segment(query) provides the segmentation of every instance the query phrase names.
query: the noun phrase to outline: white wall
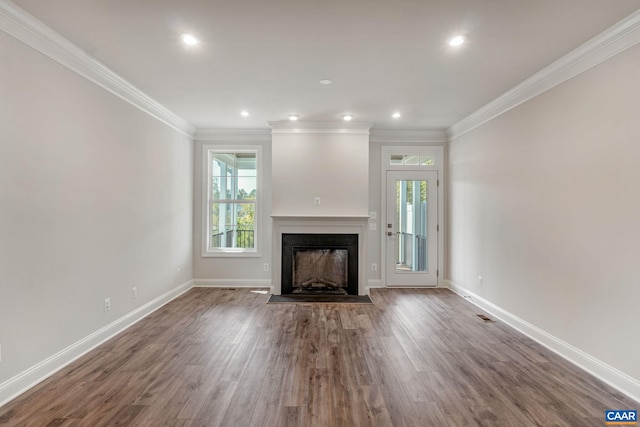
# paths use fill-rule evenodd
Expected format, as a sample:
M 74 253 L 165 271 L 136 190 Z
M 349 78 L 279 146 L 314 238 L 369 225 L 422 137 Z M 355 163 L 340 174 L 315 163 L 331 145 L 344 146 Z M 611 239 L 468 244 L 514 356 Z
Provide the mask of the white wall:
M 274 132 L 272 142 L 272 211 L 274 215 L 305 215 L 309 216 L 338 215 L 368 215 L 369 177 L 369 140 L 367 127 L 366 133 L 278 133 Z M 314 197 L 320 197 L 320 206 L 315 206 Z
M 270 132 L 237 132 L 227 133 L 215 131 L 200 130 L 196 136 L 194 155 L 194 227 L 193 232 L 194 274 L 195 284 L 203 286 L 264 286 L 270 283 L 271 275 L 269 271 L 264 271 L 264 263 L 271 263 L 271 236 L 272 232 L 271 211 L 271 151 Z M 262 178 L 261 188 L 262 192 L 259 219 L 259 255 L 252 257 L 202 257 L 203 225 L 202 195 L 203 179 L 202 173 L 203 167 L 203 144 L 220 144 L 225 146 L 236 145 L 257 145 L 262 146 Z
M 450 277 L 452 282 L 477 294 L 509 312 L 632 377 L 640 380 L 638 327 L 640 323 L 640 269 L 640 202 L 639 193 L 640 123 L 638 119 L 640 92 L 640 46 L 636 46 L 458 138 L 450 143 L 449 179 L 450 189 Z M 477 275 L 484 277 L 484 287 L 477 286 Z
M 192 234 L 192 140 L 0 31 L 0 342 L 2 349 L 0 384 L 39 362 L 168 291 L 192 278 L 191 238 Z M 111 297 L 111 312 L 103 313 L 103 299 Z M 137 286 L 139 298 L 131 300 L 131 286 Z

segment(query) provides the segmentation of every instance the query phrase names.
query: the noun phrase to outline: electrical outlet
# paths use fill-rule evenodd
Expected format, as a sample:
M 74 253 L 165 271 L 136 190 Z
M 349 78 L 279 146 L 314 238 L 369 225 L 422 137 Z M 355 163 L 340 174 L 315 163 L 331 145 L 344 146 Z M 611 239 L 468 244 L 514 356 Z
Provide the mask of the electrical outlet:
M 316 206 L 320 206 L 320 197 L 315 197 L 314 200 L 314 205 Z
M 369 219 L 373 219 L 371 220 L 377 219 L 377 212 L 370 212 L 369 215 Z
M 372 231 L 376 231 L 377 229 L 377 224 L 375 222 L 371 222 L 370 224 L 369 222 L 369 230 Z
M 270 268 L 270 267 L 269 263 L 264 263 L 263 266 L 263 271 L 268 272 Z
M 377 271 L 377 265 L 376 263 L 372 263 L 371 266 L 371 271 Z
M 104 301 L 104 311 L 107 312 L 110 310 L 110 298 L 106 298 Z
M 478 287 L 483 287 L 483 278 L 482 276 L 478 276 L 477 283 L 478 283 Z
M 138 292 L 137 287 L 132 287 L 132 290 L 131 295 L 132 299 L 133 299 L 137 298 L 138 294 Z

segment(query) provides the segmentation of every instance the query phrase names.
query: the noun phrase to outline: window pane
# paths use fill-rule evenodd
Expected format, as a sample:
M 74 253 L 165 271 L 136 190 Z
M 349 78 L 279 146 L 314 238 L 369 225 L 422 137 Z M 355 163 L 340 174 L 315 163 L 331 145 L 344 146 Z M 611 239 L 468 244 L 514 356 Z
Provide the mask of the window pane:
M 390 165 L 398 166 L 409 165 L 416 165 L 420 164 L 420 157 L 415 155 L 390 155 Z
M 214 200 L 256 200 L 257 182 L 256 153 L 215 153 L 212 158 L 212 175 L 211 198 Z
M 430 166 L 434 165 L 435 160 L 434 156 L 403 155 L 395 154 L 390 156 L 390 160 L 389 164 L 393 166 L 413 166 L 417 165 L 424 166 Z
M 210 248 L 249 248 L 253 249 L 255 246 L 255 203 L 221 203 L 213 202 L 211 206 L 211 229 Z
M 390 165 L 397 166 L 401 166 L 403 163 L 403 156 L 401 155 L 391 155 L 390 158 Z
M 414 271 L 427 271 L 428 252 L 427 241 L 427 206 L 428 192 L 427 181 L 401 180 L 396 182 L 396 222 L 398 229 L 395 250 L 396 257 L 395 262 L 396 270 L 405 272 Z
M 403 165 L 418 165 L 419 163 L 419 156 L 411 155 L 405 155 L 403 161 Z
M 235 165 L 235 155 L 232 153 L 217 153 L 213 155 L 213 165 L 212 174 L 220 176 L 220 175 L 224 175 L 227 173 L 227 169 L 233 169 Z
M 241 200 L 245 200 L 249 199 L 256 200 L 256 193 L 257 179 L 255 176 L 249 177 L 244 177 L 240 176 L 238 179 L 236 199 Z
M 213 199 L 234 199 L 233 190 L 233 178 L 227 177 L 213 177 L 212 180 L 212 195 L 211 195 Z
M 236 166 L 238 170 L 248 170 L 253 171 L 255 176 L 256 164 L 256 153 L 235 153 L 236 159 Z
M 420 165 L 429 166 L 435 165 L 434 164 L 434 157 L 432 156 L 420 156 Z

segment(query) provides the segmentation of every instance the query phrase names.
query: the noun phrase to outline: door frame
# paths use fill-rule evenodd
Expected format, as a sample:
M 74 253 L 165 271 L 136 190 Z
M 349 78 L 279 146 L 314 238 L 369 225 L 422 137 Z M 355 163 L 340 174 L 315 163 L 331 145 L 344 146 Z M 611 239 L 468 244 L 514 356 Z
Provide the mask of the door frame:
M 385 259 L 386 275 L 386 287 L 438 287 L 438 273 L 438 225 L 438 196 L 437 192 L 438 170 L 394 170 L 386 171 L 387 177 L 387 197 L 393 197 L 387 199 L 387 222 L 393 225 L 392 229 L 385 225 L 387 250 Z M 397 270 L 396 264 L 398 253 L 396 244 L 400 242 L 399 235 L 401 227 L 396 216 L 398 199 L 397 180 L 409 181 L 426 181 L 428 200 L 424 208 L 425 219 L 427 227 L 424 231 L 426 236 L 427 254 L 428 263 L 425 270 L 409 271 Z M 413 234 L 417 234 L 417 230 L 412 230 Z M 412 194 L 416 195 L 415 187 Z M 412 249 L 416 249 L 412 244 Z
M 437 287 L 441 287 L 444 283 L 444 235 L 445 237 L 444 208 L 445 203 L 444 196 L 444 146 L 382 146 L 381 159 L 381 186 L 380 232 L 380 279 L 384 287 L 387 287 L 387 241 L 386 237 L 387 215 L 387 171 L 417 171 L 434 170 L 438 172 L 438 184 L 437 188 L 438 206 L 437 216 L 438 220 L 437 255 L 438 259 Z M 424 166 L 414 165 L 391 165 L 391 155 L 402 155 L 433 156 L 433 164 Z

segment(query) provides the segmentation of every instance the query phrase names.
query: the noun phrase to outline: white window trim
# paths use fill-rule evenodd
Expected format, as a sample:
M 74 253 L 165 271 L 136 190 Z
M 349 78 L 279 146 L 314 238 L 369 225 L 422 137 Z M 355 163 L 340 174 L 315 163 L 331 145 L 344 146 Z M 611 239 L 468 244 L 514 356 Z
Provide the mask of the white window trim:
M 382 146 L 382 170 L 434 170 L 443 171 L 444 167 L 444 149 L 440 146 Z M 390 165 L 391 155 L 405 155 L 428 156 L 434 156 L 434 165 Z
M 204 144 L 202 148 L 202 192 L 201 196 L 202 206 L 202 234 L 201 257 L 262 257 L 262 238 L 263 234 L 261 223 L 263 204 L 263 147 L 259 145 L 240 145 Z M 228 248 L 212 249 L 209 248 L 210 233 L 209 196 L 211 189 L 211 165 L 209 161 L 209 153 L 228 153 L 230 152 L 237 153 L 256 153 L 257 183 L 256 191 L 257 195 L 255 203 L 255 214 L 254 249 L 248 249 Z

